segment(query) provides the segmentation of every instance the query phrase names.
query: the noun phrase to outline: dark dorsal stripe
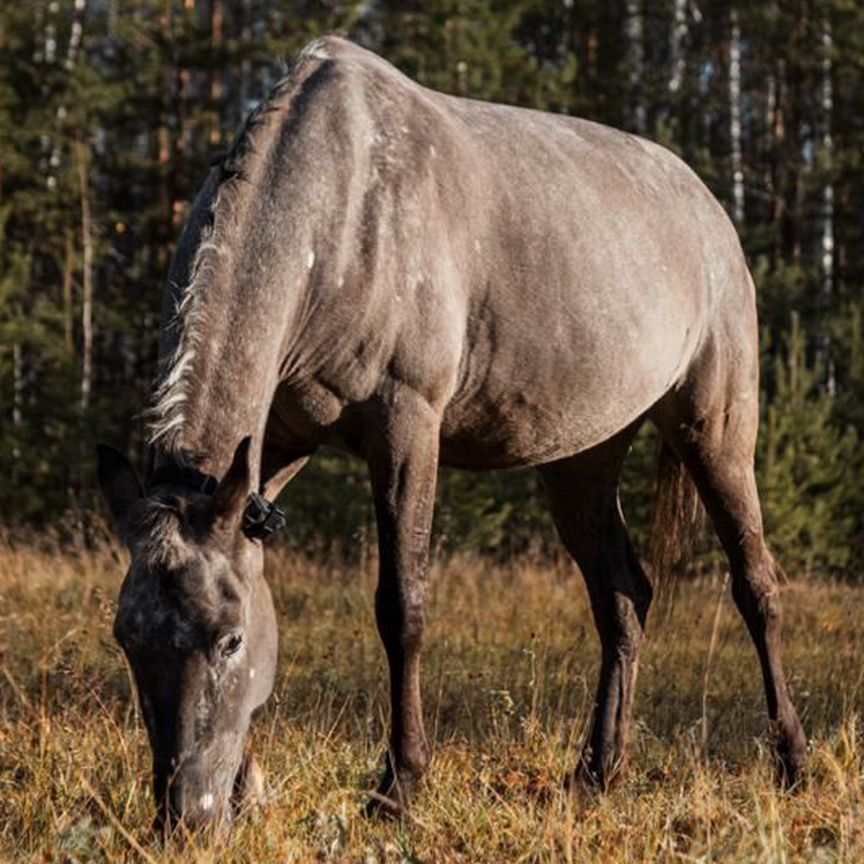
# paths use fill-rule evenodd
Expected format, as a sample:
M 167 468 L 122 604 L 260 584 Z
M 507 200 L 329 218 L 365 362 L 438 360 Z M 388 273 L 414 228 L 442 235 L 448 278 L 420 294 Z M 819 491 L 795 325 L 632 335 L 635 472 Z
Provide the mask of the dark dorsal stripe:
M 286 522 L 284 511 L 277 505 L 258 493 L 253 492 L 249 496 L 243 519 L 243 531 L 248 538 L 264 540 L 285 526 Z M 216 477 L 202 473 L 193 468 L 166 464 L 156 468 L 153 472 L 149 485 L 151 490 L 162 485 L 180 486 L 205 495 L 212 495 L 220 485 Z

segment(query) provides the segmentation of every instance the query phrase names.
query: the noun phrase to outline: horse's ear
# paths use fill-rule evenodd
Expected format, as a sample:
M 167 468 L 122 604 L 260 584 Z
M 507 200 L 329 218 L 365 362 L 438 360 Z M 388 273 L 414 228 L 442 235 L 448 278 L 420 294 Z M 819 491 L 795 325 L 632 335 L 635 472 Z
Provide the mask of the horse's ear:
M 112 447 L 100 444 L 97 448 L 98 469 L 97 474 L 100 488 L 107 502 L 119 536 L 125 541 L 127 540 L 127 520 L 131 507 L 144 495 L 143 486 L 134 468 L 122 454 Z
M 211 511 L 215 520 L 232 523 L 240 518 L 245 508 L 246 502 L 251 491 L 251 475 L 250 458 L 251 436 L 246 436 L 238 444 L 230 467 L 220 483 L 213 496 L 211 506 Z

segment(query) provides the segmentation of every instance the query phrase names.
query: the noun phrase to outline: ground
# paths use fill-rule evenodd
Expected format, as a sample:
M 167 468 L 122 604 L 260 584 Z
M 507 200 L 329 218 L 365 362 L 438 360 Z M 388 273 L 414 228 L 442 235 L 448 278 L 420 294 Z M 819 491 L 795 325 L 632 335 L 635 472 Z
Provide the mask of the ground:
M 652 620 L 642 668 L 630 770 L 608 796 L 575 798 L 562 793 L 559 780 L 573 765 L 590 713 L 599 651 L 580 578 L 571 565 L 519 561 L 503 567 L 459 557 L 434 565 L 424 679 L 427 720 L 435 754 L 429 784 L 404 824 L 367 821 L 359 813 L 383 756 L 387 712 L 384 661 L 373 622 L 374 560 L 348 564 L 273 551 L 267 561 L 280 621 L 281 659 L 275 694 L 254 726 L 253 745 L 268 776 L 270 798 L 220 847 L 162 847 L 150 837 L 149 751 L 124 662 L 110 632 L 125 554 L 108 546 L 97 552 L 55 551 L 6 543 L 0 547 L 0 860 L 51 862 L 101 861 L 380 862 L 859 862 L 864 860 L 864 649 L 861 589 L 798 576 L 785 587 L 788 674 L 811 744 L 811 764 L 804 788 L 787 794 L 773 787 L 759 665 L 719 572 L 681 586 L 673 611 Z

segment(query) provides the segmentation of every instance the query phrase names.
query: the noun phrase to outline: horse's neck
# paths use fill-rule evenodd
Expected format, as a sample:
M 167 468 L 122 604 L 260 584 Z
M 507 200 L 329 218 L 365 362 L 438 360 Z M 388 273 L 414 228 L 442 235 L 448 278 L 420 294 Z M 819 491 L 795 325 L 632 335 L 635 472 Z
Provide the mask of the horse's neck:
M 236 168 L 212 172 L 199 195 L 179 242 L 163 310 L 162 377 L 153 400 L 150 437 L 160 453 L 183 456 L 198 468 L 218 476 L 228 468 L 236 444 L 246 435 L 253 436 L 252 461 L 258 462 L 271 402 L 281 376 L 299 379 L 310 376 L 323 356 L 330 354 L 344 342 L 345 328 L 330 320 L 329 296 L 320 292 L 322 284 L 341 297 L 344 263 L 336 252 L 344 232 L 334 232 L 331 214 L 340 212 L 340 197 L 332 187 L 349 182 L 348 169 L 335 160 L 328 171 L 328 148 L 321 146 L 311 171 L 305 161 L 287 158 L 294 150 L 313 154 L 328 128 L 320 128 L 322 112 L 313 112 L 308 120 L 295 116 L 290 136 L 285 130 L 286 109 L 263 114 L 274 118 L 251 133 L 255 146 L 241 147 Z M 306 135 L 312 136 L 302 148 L 297 142 Z M 315 314 L 327 307 L 328 315 Z
M 167 321 L 162 348 L 164 373 L 154 399 L 151 438 L 162 458 L 191 464 L 205 473 L 221 476 L 229 465 L 237 442 L 251 434 L 253 468 L 257 468 L 270 404 L 277 384 L 286 313 L 272 297 L 261 296 L 254 285 L 234 279 L 221 282 L 215 279 L 208 285 L 191 287 L 202 292 L 197 298 L 180 299 L 178 315 Z

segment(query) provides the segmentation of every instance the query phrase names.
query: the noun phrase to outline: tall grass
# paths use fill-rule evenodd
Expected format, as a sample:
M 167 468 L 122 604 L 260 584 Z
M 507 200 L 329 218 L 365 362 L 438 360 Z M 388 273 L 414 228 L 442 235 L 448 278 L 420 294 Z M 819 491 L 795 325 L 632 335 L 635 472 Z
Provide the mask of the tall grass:
M 385 747 L 387 707 L 384 661 L 373 621 L 374 562 L 348 566 L 336 560 L 306 560 L 276 550 L 267 563 L 280 621 L 280 670 L 274 695 L 254 725 L 253 746 L 268 776 L 269 801 L 242 821 L 223 846 L 164 848 L 150 837 L 149 751 L 123 658 L 110 633 L 124 555 L 110 547 L 88 554 L 9 546 L 0 550 L 0 859 L 47 862 L 136 861 L 557 862 L 864 861 L 864 723 L 864 648 L 859 590 L 840 585 L 797 582 L 785 587 L 787 670 L 813 749 L 805 788 L 789 795 L 773 787 L 760 673 L 752 647 L 719 575 L 682 586 L 669 622 L 658 623 L 644 652 L 630 770 L 607 797 L 572 797 L 561 792 L 560 779 L 573 765 L 590 716 L 599 650 L 580 578 L 570 566 L 518 561 L 502 568 L 459 557 L 435 565 L 431 580 L 429 633 L 424 668 L 426 715 L 435 754 L 428 787 L 403 825 L 367 821 L 359 815 L 365 791 L 373 786 Z

